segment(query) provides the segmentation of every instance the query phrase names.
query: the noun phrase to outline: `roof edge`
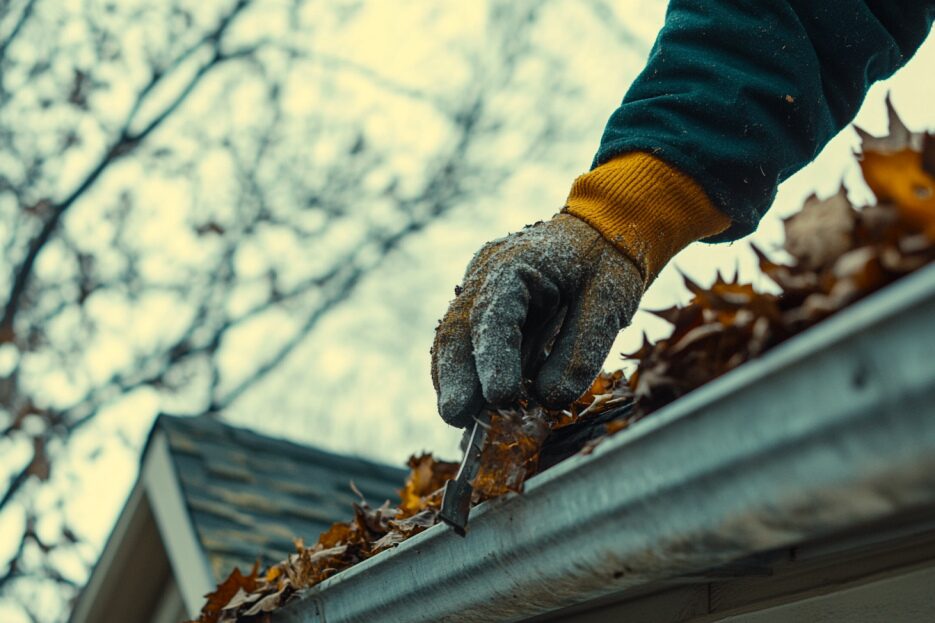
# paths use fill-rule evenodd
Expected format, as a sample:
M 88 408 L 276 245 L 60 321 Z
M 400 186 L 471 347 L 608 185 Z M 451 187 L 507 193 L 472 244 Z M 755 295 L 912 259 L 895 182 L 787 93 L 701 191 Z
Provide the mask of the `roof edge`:
M 522 619 L 651 582 L 697 572 L 756 553 L 823 536 L 935 503 L 935 330 L 935 265 L 931 265 L 863 300 L 751 362 L 671 404 L 652 417 L 604 442 L 590 456 L 577 455 L 529 481 L 525 494 L 493 500 L 474 509 L 467 539 L 439 525 L 308 590 L 302 600 L 275 614 L 277 623 L 365 621 L 494 621 Z

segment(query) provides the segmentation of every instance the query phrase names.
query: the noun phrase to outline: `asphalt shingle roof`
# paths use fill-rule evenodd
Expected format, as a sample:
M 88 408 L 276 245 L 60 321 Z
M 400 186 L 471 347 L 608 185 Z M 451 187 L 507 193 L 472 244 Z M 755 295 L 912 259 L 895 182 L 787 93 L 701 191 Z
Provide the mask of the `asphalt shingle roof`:
M 358 499 L 349 486 L 352 480 L 370 504 L 379 506 L 385 500 L 396 500 L 406 475 L 405 470 L 357 458 L 339 455 L 228 425 L 208 416 L 184 417 L 160 415 L 155 426 L 166 434 L 184 498 L 196 531 L 216 579 L 222 580 L 235 565 L 248 570 L 257 558 L 263 566 L 281 560 L 294 551 L 293 538 L 300 537 L 309 543 L 336 521 L 346 521 L 352 517 L 352 503 Z

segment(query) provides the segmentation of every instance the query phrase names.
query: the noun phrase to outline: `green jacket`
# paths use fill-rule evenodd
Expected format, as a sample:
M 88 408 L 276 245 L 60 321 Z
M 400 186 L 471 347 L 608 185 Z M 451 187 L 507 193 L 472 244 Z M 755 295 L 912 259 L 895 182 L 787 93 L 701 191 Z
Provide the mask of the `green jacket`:
M 733 0 L 672 0 L 647 64 L 607 124 L 593 168 L 626 151 L 648 151 L 686 173 L 700 184 L 717 207 L 734 221 L 731 227 L 708 241 L 732 240 L 752 232 L 774 199 L 778 184 L 810 162 L 830 139 L 853 119 L 868 89 L 875 81 L 889 77 L 912 57 L 930 30 L 935 16 L 935 2 L 916 0 Z

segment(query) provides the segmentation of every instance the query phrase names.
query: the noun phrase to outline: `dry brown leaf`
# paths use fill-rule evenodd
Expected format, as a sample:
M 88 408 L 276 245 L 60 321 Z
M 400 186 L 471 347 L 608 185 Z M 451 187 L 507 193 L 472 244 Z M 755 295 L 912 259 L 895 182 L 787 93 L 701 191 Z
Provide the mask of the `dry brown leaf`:
M 785 248 L 803 267 L 814 270 L 824 267 L 853 246 L 853 231 L 858 217 L 847 198 L 845 189 L 841 188 L 838 193 L 822 201 L 813 195 L 807 198 L 801 210 L 784 221 L 785 233 Z M 815 232 L 821 232 L 821 236 L 817 236 Z
M 922 154 L 916 151 L 906 150 L 891 154 L 866 153 L 861 163 L 865 179 L 879 201 L 893 204 L 900 216 L 922 230 L 931 240 L 935 241 L 935 178 L 922 169 Z
M 454 477 L 459 466 L 455 463 L 442 462 L 436 461 L 432 455 L 424 453 L 417 457 L 413 455 L 409 460 L 410 475 L 404 487 L 400 492 L 401 500 L 399 508 L 403 516 L 411 516 L 432 505 L 432 494 L 440 490 L 448 480 Z
M 202 609 L 198 623 L 218 623 L 224 608 L 242 592 L 246 595 L 250 594 L 257 588 L 257 575 L 260 563 L 255 563 L 250 574 L 244 577 L 238 568 L 234 568 L 228 578 L 218 585 L 216 590 L 206 595 L 207 602 Z
M 510 492 L 520 492 L 527 477 L 535 472 L 539 450 L 549 430 L 547 416 L 542 409 L 520 409 L 512 411 L 501 410 L 492 413 L 490 419 L 490 429 L 487 434 L 487 442 L 482 452 L 480 468 L 473 482 L 476 501 L 497 497 Z

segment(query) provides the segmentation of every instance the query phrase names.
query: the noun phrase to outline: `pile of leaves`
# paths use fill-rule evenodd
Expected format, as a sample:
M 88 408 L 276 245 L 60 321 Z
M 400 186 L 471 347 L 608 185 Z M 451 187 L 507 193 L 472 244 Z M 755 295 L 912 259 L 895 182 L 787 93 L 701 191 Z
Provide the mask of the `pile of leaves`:
M 718 277 L 710 288 L 703 288 L 686 278 L 684 283 L 694 296 L 688 305 L 654 312 L 674 326 L 670 338 L 648 344 L 628 356 L 639 362 L 629 381 L 636 403 L 632 419 L 640 418 L 738 366 L 866 296 L 935 259 L 935 135 L 910 133 L 889 104 L 890 135 L 877 139 L 858 129 L 862 142 L 861 171 L 866 182 L 877 198 L 877 204 L 858 209 L 850 203 L 844 189 L 823 201 L 814 196 L 807 199 L 801 211 L 784 221 L 786 263 L 776 263 L 754 246 L 761 271 L 778 286 L 779 294 L 758 291 L 750 284 Z
M 704 288 L 686 278 L 684 282 L 693 296 L 688 305 L 653 312 L 673 325 L 672 335 L 626 355 L 638 363 L 628 379 L 621 371 L 601 374 L 586 394 L 563 411 L 549 411 L 524 402 L 512 410 L 491 412 L 488 441 L 476 480 L 474 503 L 522 490 L 523 482 L 538 471 L 544 444 L 566 427 L 598 422 L 601 434 L 575 447 L 588 453 L 600 440 L 755 357 L 866 296 L 935 259 L 935 135 L 910 133 L 889 105 L 890 132 L 879 139 L 862 132 L 862 174 L 878 202 L 857 210 L 842 190 L 828 199 L 809 198 L 801 211 L 785 221 L 785 262 L 776 262 L 754 247 L 761 271 L 775 283 L 778 293 L 758 290 L 750 284 L 718 276 L 712 287 Z M 410 472 L 396 506 L 370 507 L 362 496 L 351 521 L 335 524 L 310 547 L 297 539 L 295 554 L 260 573 L 256 564 L 248 576 L 236 569 L 208 598 L 198 623 L 260 621 L 295 597 L 301 589 L 311 587 L 338 572 L 394 546 L 437 523 L 444 483 L 455 475 L 458 465 L 425 454 L 409 459 Z M 634 407 L 618 419 L 601 420 L 600 414 L 614 415 L 616 407 L 632 401 Z
M 372 508 L 358 491 L 360 502 L 353 505 L 352 521 L 334 523 L 327 531 L 321 534 L 314 545 L 306 546 L 300 538 L 295 541 L 296 551 L 285 560 L 271 566 L 261 575 L 256 564 L 249 575 L 244 575 L 237 569 L 208 596 L 198 623 L 224 623 L 237 621 L 266 620 L 267 614 L 288 602 L 300 589 L 312 586 L 345 569 L 399 543 L 437 523 L 437 514 L 441 504 L 442 489 L 446 481 L 455 476 L 459 464 L 435 460 L 430 454 L 411 457 L 408 463 L 410 473 L 400 493 L 400 503 L 393 508 L 388 501 L 378 508 Z

